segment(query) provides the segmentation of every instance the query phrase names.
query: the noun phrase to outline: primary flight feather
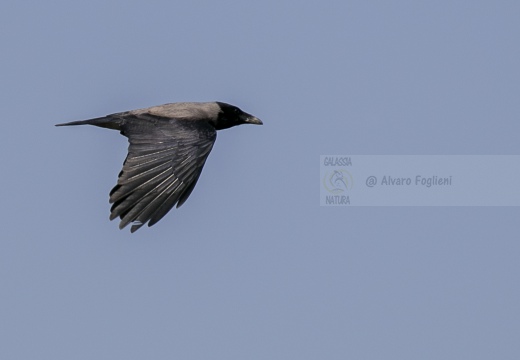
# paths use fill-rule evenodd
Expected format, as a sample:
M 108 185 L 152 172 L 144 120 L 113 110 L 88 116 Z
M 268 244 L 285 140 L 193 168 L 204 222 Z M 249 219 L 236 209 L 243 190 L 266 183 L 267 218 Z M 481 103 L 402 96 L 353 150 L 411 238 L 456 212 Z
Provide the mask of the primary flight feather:
M 99 118 L 60 124 L 55 126 L 83 125 L 87 124 L 117 130 L 129 140 L 128 154 L 125 160 L 116 185 L 110 193 L 111 212 L 110 219 L 121 218 L 119 229 L 131 224 L 132 233 L 148 222 L 149 227 L 155 224 L 175 206 L 179 207 L 187 200 L 197 182 L 203 167 L 216 139 L 216 131 L 242 124 L 255 124 L 262 125 L 262 121 L 235 106 L 220 102 L 192 103 L 175 103 L 118 113 Z

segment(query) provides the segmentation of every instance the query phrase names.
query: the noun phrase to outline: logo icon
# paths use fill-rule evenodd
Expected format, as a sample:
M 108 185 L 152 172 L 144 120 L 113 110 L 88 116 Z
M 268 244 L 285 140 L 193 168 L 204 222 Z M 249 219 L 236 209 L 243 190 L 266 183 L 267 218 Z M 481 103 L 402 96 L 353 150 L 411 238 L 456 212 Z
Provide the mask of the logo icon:
M 328 171 L 322 179 L 323 185 L 328 192 L 334 194 L 342 194 L 349 190 L 351 190 L 353 186 L 353 178 L 351 174 L 347 171 L 343 169 L 334 170 Z

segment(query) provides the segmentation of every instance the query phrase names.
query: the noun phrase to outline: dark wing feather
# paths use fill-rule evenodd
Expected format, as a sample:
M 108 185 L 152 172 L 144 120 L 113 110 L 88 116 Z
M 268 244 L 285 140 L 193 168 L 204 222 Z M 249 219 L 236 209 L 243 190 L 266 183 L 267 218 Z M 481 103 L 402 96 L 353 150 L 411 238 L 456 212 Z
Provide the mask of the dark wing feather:
M 132 223 L 131 232 L 135 231 L 148 222 L 148 226 L 155 224 L 172 208 L 176 205 L 181 206 L 191 193 L 198 179 L 216 138 L 216 129 L 206 121 L 200 120 L 177 120 L 158 117 L 147 114 L 141 114 L 126 118 L 121 133 L 128 137 L 130 143 L 127 157 L 125 161 L 117 183 L 110 193 L 110 201 L 112 205 L 110 219 L 121 218 L 120 229 Z

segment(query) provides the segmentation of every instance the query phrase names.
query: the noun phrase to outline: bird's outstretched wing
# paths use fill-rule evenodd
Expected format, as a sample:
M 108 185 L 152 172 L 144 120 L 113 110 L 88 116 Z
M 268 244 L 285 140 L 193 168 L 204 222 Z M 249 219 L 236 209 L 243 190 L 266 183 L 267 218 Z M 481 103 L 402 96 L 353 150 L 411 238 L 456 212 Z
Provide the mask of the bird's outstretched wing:
M 120 230 L 132 222 L 131 232 L 134 232 L 146 223 L 151 226 L 158 222 L 164 215 L 176 205 L 181 206 L 189 196 L 197 181 L 208 156 L 216 139 L 216 129 L 205 121 L 182 120 L 163 118 L 147 114 L 125 115 L 124 123 L 121 127 L 121 133 L 129 138 L 129 150 L 116 185 L 110 193 L 111 212 L 110 219 L 120 218 Z

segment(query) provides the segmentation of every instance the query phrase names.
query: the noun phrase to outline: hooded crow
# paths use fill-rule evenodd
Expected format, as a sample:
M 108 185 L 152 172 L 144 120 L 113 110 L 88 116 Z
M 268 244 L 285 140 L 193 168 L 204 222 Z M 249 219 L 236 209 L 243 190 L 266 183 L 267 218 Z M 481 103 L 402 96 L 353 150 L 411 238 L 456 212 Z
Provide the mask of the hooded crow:
M 165 216 L 175 205 L 179 207 L 186 201 L 196 184 L 206 160 L 216 139 L 216 131 L 242 124 L 255 124 L 262 125 L 262 121 L 234 106 L 220 102 L 209 102 L 203 103 L 186 102 L 165 104 L 158 106 L 118 113 L 94 119 L 59 124 L 55 126 L 83 125 L 87 124 L 117 130 L 129 140 L 128 154 L 125 160 L 116 185 L 110 192 L 111 213 L 110 220 L 120 217 L 119 229 L 131 224 L 132 233 L 145 224 L 152 226 Z

